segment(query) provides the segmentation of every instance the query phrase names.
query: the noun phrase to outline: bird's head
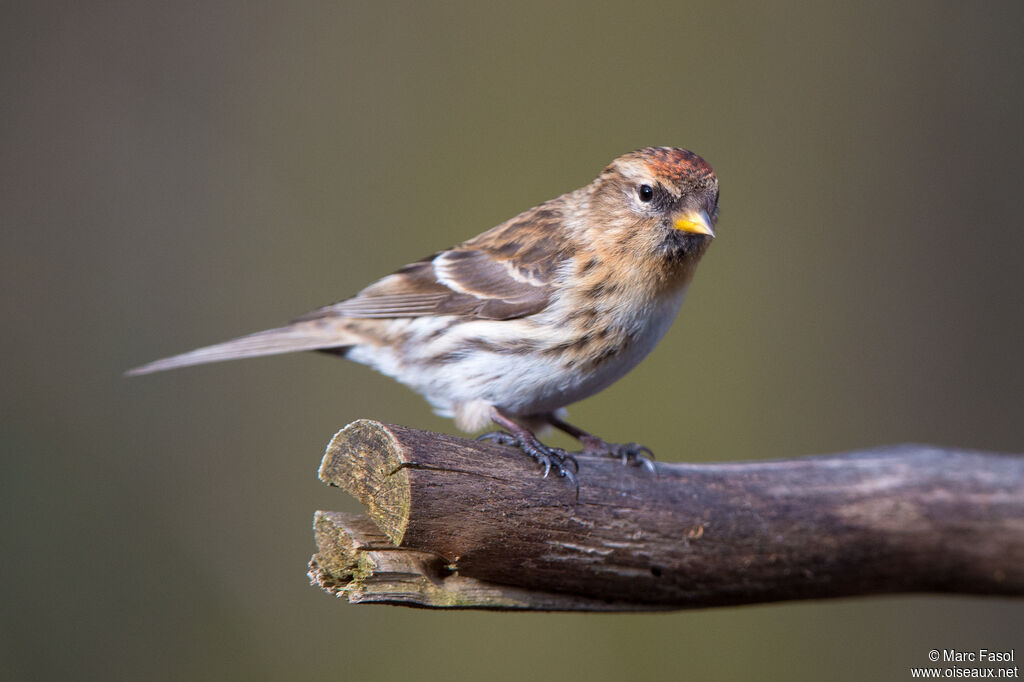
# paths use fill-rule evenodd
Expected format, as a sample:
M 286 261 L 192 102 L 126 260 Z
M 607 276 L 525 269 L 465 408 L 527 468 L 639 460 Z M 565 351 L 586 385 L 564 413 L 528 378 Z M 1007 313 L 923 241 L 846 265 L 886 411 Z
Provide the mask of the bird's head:
M 596 178 L 593 199 L 599 207 L 599 213 L 608 217 L 606 238 L 633 252 L 653 252 L 673 260 L 701 255 L 715 235 L 713 228 L 717 220 L 719 190 L 717 177 L 709 164 L 699 156 L 687 150 L 669 147 L 648 147 L 618 157 Z

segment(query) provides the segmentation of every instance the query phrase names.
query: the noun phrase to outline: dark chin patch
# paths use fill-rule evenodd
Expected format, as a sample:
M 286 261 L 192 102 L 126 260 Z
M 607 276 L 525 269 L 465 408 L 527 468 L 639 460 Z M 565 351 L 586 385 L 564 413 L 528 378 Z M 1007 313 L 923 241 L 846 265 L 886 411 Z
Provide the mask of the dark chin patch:
M 679 260 L 683 259 L 688 255 L 697 252 L 703 245 L 705 238 L 703 235 L 691 234 L 675 229 L 670 229 L 662 245 L 661 250 L 665 258 L 672 260 Z

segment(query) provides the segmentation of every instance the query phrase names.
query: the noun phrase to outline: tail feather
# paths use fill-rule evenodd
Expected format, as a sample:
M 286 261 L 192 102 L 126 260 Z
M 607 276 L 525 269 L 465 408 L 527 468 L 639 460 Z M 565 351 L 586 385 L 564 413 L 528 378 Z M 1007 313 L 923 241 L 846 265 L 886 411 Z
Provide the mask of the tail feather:
M 140 375 L 194 365 L 246 358 L 301 351 L 332 349 L 350 345 L 355 341 L 336 328 L 332 329 L 315 323 L 297 323 L 287 326 L 263 331 L 218 344 L 205 347 L 174 356 L 158 360 L 127 371 L 124 375 L 131 376 Z

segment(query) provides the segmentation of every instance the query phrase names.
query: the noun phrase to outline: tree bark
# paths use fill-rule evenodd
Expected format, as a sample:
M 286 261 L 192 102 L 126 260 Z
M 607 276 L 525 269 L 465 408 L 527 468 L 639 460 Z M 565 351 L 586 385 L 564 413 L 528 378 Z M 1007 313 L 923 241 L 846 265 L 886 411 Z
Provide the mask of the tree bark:
M 534 461 L 514 448 L 363 420 L 352 423 L 333 437 L 319 471 L 324 482 L 347 489 L 367 506 L 369 518 L 318 511 L 315 524 L 318 551 L 310 563 L 313 582 L 353 601 L 378 601 L 430 606 L 572 610 L 652 610 L 902 592 L 940 592 L 1021 596 L 1024 592 L 1024 457 L 904 444 L 835 455 L 721 464 L 657 464 L 655 473 L 611 459 L 579 456 L 579 491 L 566 479 L 542 478 Z

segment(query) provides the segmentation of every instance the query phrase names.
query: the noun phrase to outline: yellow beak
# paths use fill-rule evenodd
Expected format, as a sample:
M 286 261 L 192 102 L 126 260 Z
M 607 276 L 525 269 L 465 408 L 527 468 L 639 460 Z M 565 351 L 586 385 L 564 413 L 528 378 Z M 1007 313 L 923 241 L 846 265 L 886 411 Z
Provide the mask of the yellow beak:
M 710 236 L 715 238 L 715 234 L 711 226 L 710 218 L 705 210 L 693 211 L 676 218 L 673 224 L 674 228 L 685 232 Z

